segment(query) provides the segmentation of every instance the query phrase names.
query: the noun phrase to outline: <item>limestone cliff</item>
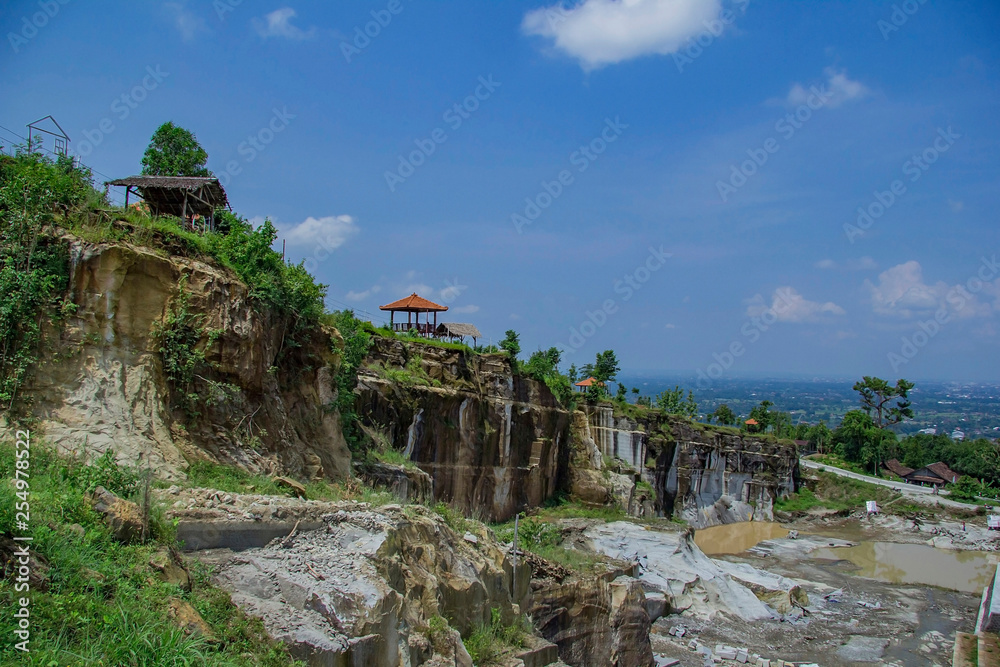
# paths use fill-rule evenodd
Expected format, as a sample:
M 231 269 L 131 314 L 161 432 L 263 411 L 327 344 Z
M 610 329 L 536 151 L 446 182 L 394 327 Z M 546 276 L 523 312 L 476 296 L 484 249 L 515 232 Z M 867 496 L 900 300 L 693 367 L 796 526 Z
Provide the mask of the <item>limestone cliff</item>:
M 601 504 L 614 497 L 633 514 L 643 515 L 644 507 L 642 486 L 632 482 L 645 482 L 653 487 L 655 512 L 661 516 L 679 516 L 696 528 L 739 521 L 772 519 L 773 500 L 793 493 L 798 467 L 798 458 L 794 443 L 740 433 L 735 429 L 713 427 L 650 410 L 635 410 L 632 416 L 617 413 L 611 405 L 583 405 L 584 415 L 574 420 L 572 492 L 585 501 Z M 613 460 L 617 471 L 603 470 L 605 457 Z
M 358 383 L 358 411 L 366 431 L 391 443 L 432 477 L 434 499 L 450 503 L 464 511 L 493 520 L 504 520 L 523 509 L 538 506 L 567 484 L 570 416 L 543 383 L 514 374 L 504 355 L 469 355 L 464 351 L 376 337 Z
M 151 466 L 156 473 L 168 477 L 182 474 L 188 461 L 206 457 L 261 472 L 283 472 L 306 478 L 341 477 L 349 472 L 350 458 L 336 412 L 328 409 L 334 399 L 332 377 L 337 368 L 336 331 L 316 329 L 300 347 L 284 347 L 288 326 L 279 315 L 255 303 L 248 287 L 230 271 L 213 263 L 121 243 L 93 244 L 71 237 L 70 297 L 76 310 L 58 331 L 47 331 L 47 351 L 30 387 L 39 429 L 54 447 L 92 457 L 112 447 L 121 461 L 134 465 Z M 208 364 L 196 379 L 200 415 L 192 420 L 173 408 L 153 327 L 164 319 L 182 291 L 182 276 L 191 311 L 202 319 L 204 330 L 222 332 L 216 341 L 201 340 Z

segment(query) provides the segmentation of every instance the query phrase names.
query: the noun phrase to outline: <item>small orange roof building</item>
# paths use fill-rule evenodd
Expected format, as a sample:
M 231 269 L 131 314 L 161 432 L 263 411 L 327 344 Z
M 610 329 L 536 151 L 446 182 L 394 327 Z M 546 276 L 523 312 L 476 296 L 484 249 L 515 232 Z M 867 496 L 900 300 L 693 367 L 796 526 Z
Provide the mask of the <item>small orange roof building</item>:
M 597 381 L 594 377 L 589 377 L 586 379 L 575 383 L 575 386 L 581 388 L 581 390 L 588 388 L 596 384 L 598 386 L 605 386 L 605 383 Z

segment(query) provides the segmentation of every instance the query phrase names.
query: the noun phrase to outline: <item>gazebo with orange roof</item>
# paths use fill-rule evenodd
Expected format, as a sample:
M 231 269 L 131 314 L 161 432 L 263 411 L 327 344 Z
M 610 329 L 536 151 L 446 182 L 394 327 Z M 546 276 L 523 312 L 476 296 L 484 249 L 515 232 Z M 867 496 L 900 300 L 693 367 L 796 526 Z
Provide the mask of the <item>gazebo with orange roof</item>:
M 437 313 L 447 311 L 448 307 L 437 304 L 417 295 L 416 292 L 407 297 L 386 305 L 380 306 L 380 310 L 390 312 L 390 328 L 394 331 L 408 331 L 413 329 L 424 335 L 434 335 L 437 327 Z M 393 322 L 395 312 L 407 312 L 407 324 Z M 420 313 L 425 313 L 425 323 L 421 324 L 419 320 Z M 433 323 L 431 325 L 429 313 L 434 312 Z
M 584 380 L 575 383 L 575 386 L 580 388 L 581 392 L 582 391 L 594 385 L 605 386 L 604 382 L 597 381 L 594 377 L 589 377 Z

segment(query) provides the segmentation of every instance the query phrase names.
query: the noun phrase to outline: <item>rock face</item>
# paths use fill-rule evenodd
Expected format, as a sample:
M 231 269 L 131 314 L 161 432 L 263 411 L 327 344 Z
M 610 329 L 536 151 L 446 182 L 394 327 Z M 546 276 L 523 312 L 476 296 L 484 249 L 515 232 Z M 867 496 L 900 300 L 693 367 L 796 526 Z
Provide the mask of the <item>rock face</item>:
M 591 577 L 573 577 L 560 580 L 549 577 L 533 580 L 531 615 L 537 627 L 544 637 L 558 646 L 560 659 L 574 667 L 589 667 L 593 665 L 606 665 L 614 667 L 647 667 L 654 664 L 649 637 L 650 621 L 646 608 L 643 590 L 638 580 L 614 569 L 600 575 Z
M 734 429 L 720 429 L 651 411 L 638 411 L 635 417 L 616 415 L 610 405 L 582 405 L 587 421 L 575 420 L 574 447 L 573 493 L 585 500 L 600 502 L 600 481 L 593 471 L 604 466 L 596 460 L 611 456 L 621 462 L 623 468 L 631 467 L 633 480 L 650 484 L 654 488 L 656 513 L 662 516 L 678 516 L 697 528 L 748 520 L 773 520 L 773 501 L 793 492 L 798 468 L 798 456 L 793 443 L 742 434 Z M 620 504 L 634 514 L 641 515 L 641 504 L 636 505 L 635 494 L 641 490 L 637 484 L 627 495 L 614 475 L 604 474 L 607 497 L 618 496 Z
M 341 477 L 348 473 L 350 458 L 336 412 L 327 409 L 334 399 L 332 376 L 337 366 L 335 330 L 317 331 L 297 349 L 284 346 L 289 324 L 278 314 L 254 304 L 248 288 L 231 271 L 200 261 L 124 244 L 91 244 L 71 239 L 70 298 L 77 309 L 60 330 L 46 334 L 59 355 L 41 364 L 31 387 L 35 412 L 48 441 L 62 450 L 96 456 L 113 447 L 120 461 L 153 469 L 167 477 L 183 474 L 188 460 L 209 458 L 265 473 L 286 473 L 300 478 Z M 191 421 L 171 408 L 170 391 L 164 376 L 153 325 L 162 322 L 181 293 L 182 284 L 190 297 L 189 310 L 202 318 L 203 329 L 223 331 L 213 344 L 201 341 L 212 369 L 201 373 L 194 390 L 200 395 L 199 416 Z
M 219 571 L 215 579 L 245 612 L 262 618 L 271 636 L 286 642 L 295 656 L 313 665 L 354 665 L 370 667 L 429 664 L 471 664 L 458 636 L 435 637 L 428 627 L 432 617 L 441 616 L 465 635 L 477 625 L 490 623 L 492 609 L 498 609 L 505 624 L 513 622 L 517 611 L 512 601 L 525 598 L 529 582 L 524 577 L 518 591 L 512 591 L 511 561 L 485 531 L 474 543 L 461 538 L 435 514 L 419 507 L 389 506 L 374 510 L 358 506 L 326 515 L 323 528 L 234 555 Z M 441 661 L 439 653 L 453 654 L 453 660 Z
M 358 382 L 358 408 L 365 430 L 387 440 L 432 477 L 434 500 L 448 502 L 468 513 L 477 513 L 490 520 L 505 520 L 524 508 L 538 506 L 566 485 L 568 474 L 569 415 L 543 383 L 513 375 L 508 361 L 501 355 L 467 355 L 462 351 L 377 337 Z

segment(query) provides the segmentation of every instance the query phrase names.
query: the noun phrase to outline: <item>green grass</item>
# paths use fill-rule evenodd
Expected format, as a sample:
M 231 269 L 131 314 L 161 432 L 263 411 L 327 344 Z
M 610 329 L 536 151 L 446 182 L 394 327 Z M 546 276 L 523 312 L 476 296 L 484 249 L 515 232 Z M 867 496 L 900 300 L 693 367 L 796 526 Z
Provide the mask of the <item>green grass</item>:
M 290 490 L 275 483 L 273 478 L 252 474 L 240 468 L 206 461 L 197 461 L 189 465 L 187 480 L 177 484 L 186 488 L 209 488 L 231 493 L 284 496 L 295 496 Z M 353 477 L 341 483 L 325 481 L 312 481 L 305 484 L 307 498 L 311 500 L 320 500 L 334 502 L 348 500 L 367 503 L 378 506 L 399 502 L 396 496 L 383 489 L 373 489 Z M 165 486 L 166 482 L 160 482 L 158 486 Z
M 864 508 L 867 500 L 875 500 L 883 513 L 910 514 L 918 512 L 927 513 L 935 512 L 936 508 L 909 500 L 902 494 L 887 487 L 836 475 L 832 473 L 818 471 L 815 491 L 805 487 L 785 499 L 780 499 L 775 502 L 774 509 L 789 512 L 807 511 L 816 508 L 822 508 L 839 511 L 852 511 Z
M 120 545 L 88 503 L 85 493 L 98 481 L 115 492 L 127 495 L 135 473 L 114 470 L 107 460 L 100 466 L 86 466 L 75 460 L 57 456 L 33 440 L 30 461 L 32 548 L 50 565 L 48 590 L 31 590 L 32 630 L 30 663 L 14 648 L 13 615 L 0 614 L 0 665 L 100 665 L 122 667 L 191 665 L 252 666 L 283 666 L 296 664 L 281 645 L 271 642 L 259 621 L 245 617 L 231 604 L 226 593 L 212 586 L 203 567 L 193 567 L 194 587 L 190 593 L 158 580 L 146 563 L 155 549 L 171 541 L 170 533 L 154 523 L 150 544 Z M 220 643 L 210 645 L 205 640 L 185 636 L 168 619 L 167 606 L 171 597 L 186 600 L 200 612 Z M 12 527 L 14 450 L 10 443 L 0 443 L 0 531 L 10 533 Z M 0 581 L 0 609 L 15 609 L 15 599 L 25 594 L 14 590 L 11 579 Z M 86 531 L 82 537 L 69 528 L 77 523 Z
M 509 655 L 513 649 L 523 647 L 525 639 L 531 632 L 530 622 L 523 616 L 518 616 L 512 624 L 506 624 L 502 622 L 499 610 L 494 608 L 491 612 L 491 622 L 487 625 L 477 626 L 463 642 L 474 663 L 477 667 L 484 667 L 503 664 L 505 657 Z

